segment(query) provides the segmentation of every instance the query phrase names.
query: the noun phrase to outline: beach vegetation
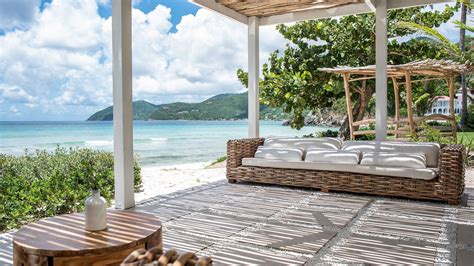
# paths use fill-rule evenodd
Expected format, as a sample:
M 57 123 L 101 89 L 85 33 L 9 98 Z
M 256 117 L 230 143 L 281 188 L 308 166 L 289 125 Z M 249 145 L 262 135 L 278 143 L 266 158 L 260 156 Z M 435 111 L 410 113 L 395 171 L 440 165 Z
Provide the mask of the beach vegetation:
M 42 218 L 63 214 L 83 211 L 85 199 L 90 196 L 90 190 L 94 188 L 100 189 L 102 195 L 110 205 L 114 196 L 114 159 L 112 153 L 98 150 L 65 148 L 58 147 L 55 151 L 51 152 L 40 150 L 33 152 L 26 151 L 23 156 L 16 156 L 0 154 L 0 165 L 3 171 L 3 177 L 0 177 L 0 231 L 17 228 L 23 225 Z M 141 175 L 141 168 L 136 157 L 134 163 L 134 175 L 135 189 L 139 190 L 142 184 Z
M 227 160 L 227 156 L 222 156 L 220 157 L 219 157 L 214 161 L 210 164 L 211 166 L 216 164 L 221 163 Z
M 316 133 L 316 137 L 320 138 L 327 137 L 334 137 L 332 138 L 338 137 L 338 131 L 334 130 L 327 130 L 325 131 L 321 131 Z

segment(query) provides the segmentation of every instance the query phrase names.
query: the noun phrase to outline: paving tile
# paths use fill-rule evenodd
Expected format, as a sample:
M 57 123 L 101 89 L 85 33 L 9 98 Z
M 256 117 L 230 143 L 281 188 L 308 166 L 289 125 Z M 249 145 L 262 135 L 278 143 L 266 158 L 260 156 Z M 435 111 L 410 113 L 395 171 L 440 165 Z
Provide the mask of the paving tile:
M 290 189 L 288 190 L 283 190 L 279 189 L 277 190 L 264 190 L 254 194 L 254 195 L 251 196 L 257 198 L 267 201 L 276 201 L 281 203 L 285 203 L 292 204 L 296 203 L 311 195 L 311 193 L 309 192 L 297 190 Z
M 342 228 L 348 223 L 350 222 L 353 217 L 355 217 L 356 213 L 349 212 L 345 211 L 333 211 L 323 210 L 312 207 L 300 207 L 290 211 L 285 214 L 285 215 L 278 219 L 283 222 L 302 224 L 313 226 L 330 226 Z
M 164 250 L 168 250 L 173 249 L 177 250 L 181 254 L 187 252 L 197 252 L 203 249 L 208 246 L 212 245 L 212 241 L 207 241 L 201 238 L 196 236 L 187 235 L 177 232 L 173 232 L 167 231 L 163 233 L 163 244 Z
M 227 184 L 225 185 L 214 188 L 209 189 L 199 192 L 202 194 L 213 195 L 225 197 L 233 197 L 246 196 L 250 194 L 255 193 L 260 189 L 256 187 L 251 185 L 239 184 Z
M 474 225 L 468 225 L 460 224 L 458 225 L 457 226 L 457 242 L 458 244 L 467 245 L 473 245 L 474 247 Z M 474 265 L 474 259 L 472 262 L 473 262 Z
M 368 219 L 364 221 L 363 225 L 359 228 L 358 232 L 361 232 L 371 234 L 373 233 L 403 237 L 428 240 L 427 239 L 435 241 L 439 238 L 441 230 L 441 224 L 435 221 L 421 220 L 413 220 L 402 218 L 373 215 L 368 217 Z
M 457 221 L 461 223 L 474 224 L 474 208 L 459 208 L 458 211 L 457 217 Z
M 356 211 L 360 210 L 373 200 L 370 199 L 354 197 L 349 197 L 336 194 L 337 195 L 326 193 L 319 193 L 317 198 L 313 199 L 309 202 L 309 206 L 314 207 L 332 208 L 339 209 L 350 209 Z
M 210 254 L 211 258 L 213 259 L 214 265 L 273 265 L 301 265 L 306 261 L 284 253 L 279 253 L 272 251 L 242 246 L 236 246 L 234 247 L 226 247 L 216 252 Z
M 196 214 L 198 215 L 185 216 L 172 221 L 166 227 L 174 231 L 182 231 L 190 234 L 205 235 L 205 236 L 218 239 L 219 238 L 225 238 L 236 233 L 253 224 L 254 222 L 242 218 L 219 215 L 205 214 Z
M 474 263 L 474 250 L 468 250 L 458 249 L 456 253 L 457 253 L 456 260 L 456 265 L 461 266 L 472 266 Z
M 429 205 L 420 203 L 412 202 L 385 201 L 385 202 L 380 203 L 377 209 L 377 213 L 382 214 L 402 216 L 407 216 L 416 217 L 420 219 L 434 220 L 438 220 L 444 217 L 445 211 L 445 206 L 441 205 Z
M 205 196 L 203 195 L 192 194 L 180 197 L 165 201 L 166 202 L 160 203 L 164 206 L 179 206 L 180 208 L 192 210 L 203 210 L 223 202 L 227 199 L 214 196 L 210 195 Z
M 11 235 L 7 233 L 8 234 L 0 234 L 0 265 L 12 265 L 13 250 L 12 243 L 12 239 Z
M 380 264 L 389 264 L 393 265 L 408 264 L 416 264 L 429 265 L 433 264 L 436 254 L 436 247 L 428 245 L 410 243 L 406 241 L 402 241 L 384 238 L 365 236 L 355 234 L 351 236 L 340 246 L 323 258 L 324 261 L 336 260 L 340 262 L 349 263 Z
M 258 231 L 243 232 L 236 235 L 242 237 L 237 241 L 268 247 L 301 253 L 314 254 L 331 239 L 337 234 L 334 232 L 326 232 L 320 229 L 310 228 L 295 225 L 279 224 L 268 224 L 263 226 Z
M 237 216 L 251 216 L 257 218 L 263 218 L 268 217 L 280 211 L 286 207 L 286 206 L 278 203 L 262 201 L 257 199 L 251 199 L 247 198 L 240 201 L 229 203 L 227 203 L 212 207 L 212 211 L 219 212 L 226 212 L 231 213 Z
M 162 222 L 166 222 L 179 217 L 187 215 L 191 213 L 189 210 L 184 210 L 179 208 L 171 207 L 166 207 L 159 205 L 146 205 L 142 206 L 138 206 L 134 208 L 137 210 L 141 210 L 154 214 L 158 216 Z

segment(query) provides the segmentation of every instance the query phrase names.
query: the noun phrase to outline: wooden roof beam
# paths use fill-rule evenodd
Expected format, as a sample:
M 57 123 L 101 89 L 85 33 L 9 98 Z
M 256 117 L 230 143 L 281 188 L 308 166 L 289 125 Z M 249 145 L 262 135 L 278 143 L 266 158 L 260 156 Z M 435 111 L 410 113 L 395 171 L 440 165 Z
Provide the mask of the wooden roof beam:
M 260 25 L 270 25 L 275 24 L 295 22 L 307 20 L 326 18 L 358 14 L 373 12 L 374 4 L 373 6 L 374 0 L 367 0 L 362 3 L 356 3 L 330 8 L 321 10 L 317 9 L 313 9 L 293 12 L 261 18 Z M 387 5 L 387 9 L 394 9 L 411 7 L 441 3 L 451 3 L 456 1 L 454 0 L 388 0 Z
M 302 21 L 307 20 L 311 20 L 315 19 L 335 17 L 354 14 L 366 13 L 371 12 L 370 8 L 368 7 L 366 3 L 356 3 L 354 4 L 348 4 L 340 6 L 333 7 L 325 9 L 311 9 L 294 12 L 278 15 L 263 17 L 260 20 L 260 26 Z

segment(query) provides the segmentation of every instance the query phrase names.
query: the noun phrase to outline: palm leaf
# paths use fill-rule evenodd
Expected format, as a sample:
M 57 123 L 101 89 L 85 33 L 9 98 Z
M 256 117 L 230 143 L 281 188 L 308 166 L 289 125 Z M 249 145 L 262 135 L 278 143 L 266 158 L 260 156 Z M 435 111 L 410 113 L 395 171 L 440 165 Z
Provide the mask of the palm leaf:
M 466 31 L 474 32 L 474 26 L 470 26 L 460 22 L 461 21 L 455 21 L 454 23 L 457 27 L 462 28 L 468 30 Z
M 463 4 L 469 8 L 471 8 L 471 10 L 474 6 L 474 5 L 471 0 L 457 0 L 457 2 Z
M 398 27 L 410 29 L 414 31 L 422 34 L 434 40 L 439 43 L 448 50 L 451 54 L 456 56 L 458 57 L 462 57 L 462 51 L 453 43 L 436 29 L 424 26 L 416 23 L 410 22 L 399 22 Z

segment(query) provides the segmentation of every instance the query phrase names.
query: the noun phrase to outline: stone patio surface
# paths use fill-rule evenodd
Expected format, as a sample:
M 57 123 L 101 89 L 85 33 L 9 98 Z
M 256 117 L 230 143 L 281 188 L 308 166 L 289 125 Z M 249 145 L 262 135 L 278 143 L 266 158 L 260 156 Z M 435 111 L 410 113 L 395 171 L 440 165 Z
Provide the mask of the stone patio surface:
M 163 222 L 163 238 L 165 249 L 175 248 L 179 251 L 193 251 L 201 255 L 212 256 L 216 265 L 229 264 L 250 264 L 271 265 L 339 263 L 400 264 L 404 263 L 419 264 L 431 264 L 474 265 L 474 209 L 431 202 L 366 196 L 353 194 L 331 193 L 323 193 L 315 190 L 297 189 L 284 187 L 247 184 L 228 184 L 224 180 L 148 200 L 139 204 L 136 208 L 159 215 Z M 0 237 L 0 264 L 11 263 L 11 236 L 7 234 Z

